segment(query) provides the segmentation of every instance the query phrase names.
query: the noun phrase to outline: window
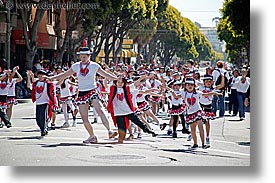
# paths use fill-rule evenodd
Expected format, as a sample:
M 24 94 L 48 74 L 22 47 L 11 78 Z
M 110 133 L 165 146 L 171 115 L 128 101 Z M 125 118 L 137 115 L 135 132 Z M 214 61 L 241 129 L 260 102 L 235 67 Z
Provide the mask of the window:
M 53 14 L 52 9 L 48 10 L 47 11 L 47 24 L 48 24 L 52 25 L 53 21 Z

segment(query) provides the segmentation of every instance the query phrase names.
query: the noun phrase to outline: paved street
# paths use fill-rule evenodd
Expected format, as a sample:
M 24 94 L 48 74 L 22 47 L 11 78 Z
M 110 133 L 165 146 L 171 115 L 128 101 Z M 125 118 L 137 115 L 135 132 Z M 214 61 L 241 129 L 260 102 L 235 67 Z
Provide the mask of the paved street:
M 24 103 L 21 103 L 14 107 L 14 113 L 12 119 L 13 127 L 9 129 L 5 127 L 0 130 L 0 142 L 1 146 L 0 151 L 1 156 L 0 161 L 0 165 L 11 166 L 250 166 L 250 113 L 246 113 L 246 120 L 240 122 L 238 117 L 232 117 L 228 115 L 224 118 L 216 119 L 211 122 L 211 148 L 207 149 L 199 148 L 195 150 L 191 150 L 192 141 L 187 141 L 187 135 L 183 134 L 179 131 L 176 139 L 166 135 L 168 127 L 163 131 L 160 131 L 156 125 L 151 125 L 159 135 L 155 138 L 150 135 L 144 134 L 141 140 L 135 139 L 132 141 L 127 141 L 123 144 L 116 144 L 117 139 L 108 140 L 107 131 L 100 121 L 93 125 L 99 142 L 98 144 L 83 144 L 82 141 L 88 137 L 79 115 L 77 119 L 77 127 L 72 127 L 64 129 L 59 128 L 63 123 L 63 114 L 57 114 L 57 129 L 49 131 L 49 136 L 42 138 L 35 121 L 35 105 L 28 100 L 24 100 Z M 164 116 L 160 116 L 163 122 L 168 122 L 168 118 Z M 90 113 L 90 121 L 93 121 L 92 111 Z M 112 123 L 112 129 L 116 130 Z M 180 130 L 181 126 L 177 129 Z M 70 117 L 71 125 L 72 121 Z M 199 140 L 199 146 L 201 145 Z

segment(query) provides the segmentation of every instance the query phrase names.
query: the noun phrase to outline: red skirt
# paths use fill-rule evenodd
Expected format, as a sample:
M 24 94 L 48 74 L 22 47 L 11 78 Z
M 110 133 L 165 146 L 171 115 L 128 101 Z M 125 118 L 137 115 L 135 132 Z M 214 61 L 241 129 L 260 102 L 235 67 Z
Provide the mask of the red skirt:
M 10 104 L 17 105 L 18 103 L 17 99 L 16 98 L 12 96 L 8 96 L 7 99 L 7 103 Z
M 146 101 L 142 101 L 144 102 L 137 102 L 138 108 L 138 109 L 142 111 L 146 111 L 152 108 Z
M 99 99 L 98 94 L 96 89 L 93 89 L 89 91 L 80 91 L 78 95 L 78 97 L 75 102 L 77 105 L 82 104 L 84 104 L 92 102 L 93 99 Z
M 195 122 L 199 120 L 203 120 L 205 119 L 204 112 L 201 110 L 200 110 L 196 112 L 191 114 L 187 114 L 186 121 L 187 124 L 190 124 Z
M 175 106 L 176 105 L 172 105 L 172 108 L 168 109 L 168 113 L 171 115 L 178 115 L 182 114 L 185 110 L 185 106 L 181 105 Z
M 143 111 L 138 108 L 135 108 L 135 112 L 134 110 L 135 115 L 138 115 L 136 116 L 143 114 Z
M 66 97 L 64 97 L 59 99 L 60 104 L 67 103 L 67 101 L 73 100 L 72 99 L 72 97 L 70 96 Z
M 155 103 L 160 103 L 161 102 L 161 98 L 160 97 L 150 96 L 149 95 L 148 99 L 150 102 Z

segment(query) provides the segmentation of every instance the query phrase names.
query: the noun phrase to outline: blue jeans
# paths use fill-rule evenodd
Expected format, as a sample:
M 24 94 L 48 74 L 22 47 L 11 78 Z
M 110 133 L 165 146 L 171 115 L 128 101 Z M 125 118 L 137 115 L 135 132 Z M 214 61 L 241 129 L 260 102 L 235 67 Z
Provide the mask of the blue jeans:
M 224 95 L 220 96 L 213 95 L 215 96 L 213 96 L 212 106 L 212 110 L 216 117 L 216 113 L 219 108 L 219 117 L 223 117 L 225 112 L 225 104 L 224 99 L 225 99 Z
M 245 93 L 237 92 L 237 97 L 239 105 L 239 117 L 241 118 L 245 118 L 245 107 L 244 103 L 246 94 Z

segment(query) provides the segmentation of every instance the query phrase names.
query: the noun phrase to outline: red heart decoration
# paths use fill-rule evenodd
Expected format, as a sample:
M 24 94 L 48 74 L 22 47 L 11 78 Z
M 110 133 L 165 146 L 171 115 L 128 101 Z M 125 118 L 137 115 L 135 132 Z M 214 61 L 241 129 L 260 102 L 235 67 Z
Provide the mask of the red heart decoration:
M 38 86 L 40 87 L 36 86 L 36 91 L 39 95 L 40 94 L 43 92 L 44 88 L 43 86 Z
M 70 92 L 74 91 L 73 90 L 73 87 L 71 85 L 69 88 Z
M 194 97 L 190 98 L 187 98 L 187 102 L 191 105 L 194 105 L 196 101 L 196 98 Z
M 83 69 L 82 67 L 80 70 L 81 75 L 86 76 L 88 74 L 89 70 L 88 68 Z
M 155 82 L 151 83 L 151 87 L 154 88 L 155 84 L 153 83 Z
M 6 83 L 0 83 L 0 87 L 1 89 L 5 89 L 7 85 Z
M 117 94 L 117 98 L 121 101 L 123 101 L 124 97 L 124 93 L 120 93 L 122 94 Z
M 202 93 L 208 93 L 208 91 L 204 90 L 203 89 Z M 208 96 L 203 96 L 206 98 L 208 98 Z
M 142 97 L 142 94 L 138 94 L 137 97 Z

